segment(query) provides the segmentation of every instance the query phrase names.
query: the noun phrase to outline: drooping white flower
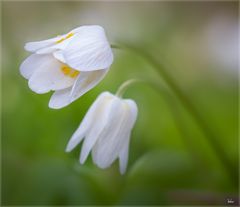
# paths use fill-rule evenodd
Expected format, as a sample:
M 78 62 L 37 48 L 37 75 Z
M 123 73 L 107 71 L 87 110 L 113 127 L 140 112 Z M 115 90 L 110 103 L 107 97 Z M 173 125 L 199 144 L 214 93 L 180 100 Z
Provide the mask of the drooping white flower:
M 109 42 L 108 42 L 103 28 L 99 26 L 94 25 L 92 26 L 82 26 L 73 30 L 66 34 L 55 37 L 50 39 L 37 42 L 30 42 L 25 45 L 25 49 L 33 54 L 23 61 L 20 67 L 20 71 L 23 77 L 29 80 L 28 82 L 30 89 L 39 94 L 46 93 L 50 91 L 55 91 L 52 96 L 49 103 L 49 108 L 61 108 L 69 104 L 84 94 L 100 82 L 109 70 L 109 68 L 113 61 L 113 54 Z
M 80 163 L 83 164 L 86 160 L 91 150 L 92 154 L 93 161 L 98 167 L 102 168 L 106 168 L 110 166 L 117 158 L 119 158 L 120 168 L 120 172 L 123 174 L 126 170 L 128 159 L 128 153 L 130 137 L 131 131 L 133 127 L 136 120 L 138 111 L 136 103 L 132 100 L 128 99 L 122 99 L 108 92 L 104 92 L 98 96 L 98 97 L 89 109 L 82 122 L 76 131 L 71 138 L 67 146 L 66 151 L 69 152 L 74 148 L 84 139 L 80 156 Z

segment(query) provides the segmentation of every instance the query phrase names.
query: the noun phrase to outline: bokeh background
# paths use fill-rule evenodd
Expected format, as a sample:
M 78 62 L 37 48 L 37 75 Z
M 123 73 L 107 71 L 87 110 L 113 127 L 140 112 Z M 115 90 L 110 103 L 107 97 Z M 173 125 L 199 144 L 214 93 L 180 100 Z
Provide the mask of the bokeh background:
M 220 163 L 219 158 L 192 117 L 176 98 L 168 99 L 165 92 L 161 93 L 144 84 L 133 85 L 126 93 L 124 97 L 135 99 L 139 108 L 139 115 L 132 134 L 128 169 L 125 175 L 120 175 L 117 161 L 108 169 L 102 170 L 93 165 L 90 156 L 85 165 L 80 165 L 78 161 L 81 145 L 69 154 L 64 152 L 67 142 L 79 124 L 88 108 L 99 93 L 106 90 L 114 93 L 122 82 L 130 78 L 149 78 L 164 85 L 164 82 L 145 60 L 138 55 L 126 50 L 114 50 L 115 59 L 110 71 L 106 77 L 98 86 L 70 105 L 60 110 L 48 109 L 48 102 L 51 94 L 37 95 L 29 89 L 26 80 L 19 74 L 19 65 L 29 54 L 23 49 L 25 42 L 46 39 L 66 32 L 81 25 L 95 24 L 104 26 L 110 43 L 127 42 L 143 48 L 168 67 L 167 71 L 177 82 L 190 98 L 205 120 L 208 126 L 215 134 L 224 155 L 235 167 L 236 174 L 238 169 L 238 40 L 238 2 L 103 2 L 28 2 L 3 1 L 2 6 L 2 146 L 2 205 L 154 205 L 201 205 L 208 204 L 225 205 L 231 198 L 236 204 L 238 197 L 238 180 L 228 175 L 229 169 Z

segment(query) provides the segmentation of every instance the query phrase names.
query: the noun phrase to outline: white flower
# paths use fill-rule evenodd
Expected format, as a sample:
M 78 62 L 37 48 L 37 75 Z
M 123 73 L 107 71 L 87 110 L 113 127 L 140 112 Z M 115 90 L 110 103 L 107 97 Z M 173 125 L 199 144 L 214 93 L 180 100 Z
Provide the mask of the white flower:
M 120 164 L 120 172 L 123 174 L 126 170 L 128 159 L 128 151 L 131 131 L 133 127 L 137 117 L 137 107 L 136 103 L 132 100 L 128 99 L 124 100 L 108 92 L 104 92 L 99 95 L 88 111 L 79 127 L 73 135 L 70 140 L 65 151 L 69 152 L 85 138 L 82 148 L 80 156 L 80 163 L 83 164 L 87 158 L 88 154 L 92 151 L 92 155 L 93 161 L 98 167 L 103 168 L 108 168 L 118 157 Z
M 25 49 L 33 53 L 21 64 L 20 69 L 22 76 L 29 80 L 28 83 L 30 89 L 39 94 L 46 93 L 50 91 L 55 91 L 52 96 L 49 103 L 49 108 L 61 108 L 69 104 L 84 94 L 100 82 L 108 71 L 113 61 L 113 56 L 109 42 L 108 42 L 103 27 L 92 25 L 94 26 L 82 26 L 73 30 L 66 34 L 58 36 L 54 38 L 37 42 L 30 42 L 25 45 Z

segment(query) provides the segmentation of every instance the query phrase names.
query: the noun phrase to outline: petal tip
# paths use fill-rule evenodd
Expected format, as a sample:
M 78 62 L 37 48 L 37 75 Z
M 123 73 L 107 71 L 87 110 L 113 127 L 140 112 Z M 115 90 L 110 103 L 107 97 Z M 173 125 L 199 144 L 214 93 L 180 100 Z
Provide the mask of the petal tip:
M 24 45 L 24 49 L 27 51 L 31 52 L 34 51 L 30 48 L 32 48 L 32 43 L 30 42 L 31 43 L 27 43 Z
M 54 109 L 60 109 L 66 106 L 63 106 L 57 105 L 53 103 L 50 101 L 48 105 L 49 108 Z
M 120 174 L 123 175 L 126 173 L 126 169 L 122 169 L 124 170 L 120 169 Z
M 84 164 L 84 163 L 86 160 L 86 158 L 82 156 L 80 156 L 80 161 L 79 159 L 80 164 Z
M 53 99 L 51 98 L 48 104 L 48 107 L 52 109 L 61 109 L 67 106 L 71 103 L 73 102 L 59 103 Z
M 67 147 L 66 146 L 65 152 L 68 153 L 72 150 L 70 149 Z
M 72 147 L 69 143 L 65 149 L 65 152 L 68 153 L 73 150 L 73 145 Z
M 44 94 L 49 92 L 51 90 L 44 89 L 40 89 L 42 88 L 36 87 L 31 81 L 30 82 L 31 78 L 28 83 L 29 88 L 34 92 L 38 94 Z

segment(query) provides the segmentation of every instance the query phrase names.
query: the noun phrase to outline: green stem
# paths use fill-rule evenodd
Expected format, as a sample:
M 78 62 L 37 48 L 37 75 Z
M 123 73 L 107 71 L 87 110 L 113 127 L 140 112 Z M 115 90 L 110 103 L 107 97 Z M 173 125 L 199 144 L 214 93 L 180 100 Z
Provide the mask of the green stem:
M 121 49 L 127 49 L 134 52 L 134 53 L 138 54 L 149 62 L 149 63 L 155 70 L 165 81 L 169 87 L 174 93 L 176 96 L 181 102 L 185 108 L 192 116 L 195 120 L 198 125 L 202 130 L 203 134 L 209 139 L 207 139 L 209 144 L 216 154 L 223 166 L 225 166 L 226 170 L 235 183 L 236 185 L 238 180 L 238 175 L 237 171 L 234 166 L 230 161 L 225 154 L 225 153 L 218 141 L 219 140 L 218 138 L 212 131 L 209 127 L 205 120 L 198 111 L 195 107 L 194 105 L 188 97 L 172 77 L 168 74 L 163 65 L 159 63 L 156 59 L 143 49 L 135 47 L 131 45 L 127 45 L 121 44 L 121 46 L 117 45 L 112 45 L 112 48 Z
M 137 82 L 144 82 L 143 80 L 137 79 L 130 79 L 121 84 L 116 93 L 116 96 L 121 97 L 122 97 L 125 92 L 129 86 Z

